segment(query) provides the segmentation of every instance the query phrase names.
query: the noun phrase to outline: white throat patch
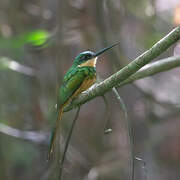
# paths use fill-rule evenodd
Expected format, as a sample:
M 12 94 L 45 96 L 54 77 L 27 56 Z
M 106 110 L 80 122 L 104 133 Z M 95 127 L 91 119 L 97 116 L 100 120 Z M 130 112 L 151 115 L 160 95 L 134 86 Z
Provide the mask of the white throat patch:
M 77 66 L 79 67 L 88 66 L 92 67 L 96 67 L 97 57 L 93 58 Z
M 94 65 L 92 66 L 96 67 L 97 59 L 97 57 L 95 57 L 94 60 Z

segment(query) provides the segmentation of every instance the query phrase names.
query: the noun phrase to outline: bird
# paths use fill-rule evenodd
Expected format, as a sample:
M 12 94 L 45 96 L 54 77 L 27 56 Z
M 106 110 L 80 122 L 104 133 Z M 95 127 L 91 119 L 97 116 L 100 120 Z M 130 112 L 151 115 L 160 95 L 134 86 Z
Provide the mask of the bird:
M 81 52 L 80 54 L 76 56 L 71 67 L 70 68 L 64 76 L 63 80 L 58 92 L 57 103 L 57 116 L 56 123 L 51 133 L 51 135 L 48 152 L 47 161 L 49 161 L 55 145 L 55 141 L 58 130 L 60 126 L 60 122 L 62 118 L 64 108 L 82 92 L 86 90 L 92 86 L 96 81 L 96 64 L 98 57 L 98 56 L 117 45 L 119 43 L 116 43 L 112 45 L 102 49 L 94 53 L 95 52 L 89 51 Z

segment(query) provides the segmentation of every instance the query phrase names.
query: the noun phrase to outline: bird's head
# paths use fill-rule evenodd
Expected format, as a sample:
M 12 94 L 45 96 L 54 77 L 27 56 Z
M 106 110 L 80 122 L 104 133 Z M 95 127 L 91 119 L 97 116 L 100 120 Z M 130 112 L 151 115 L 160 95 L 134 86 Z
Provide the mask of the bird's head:
M 109 49 L 110 49 L 118 44 L 117 42 L 116 44 L 114 44 L 105 48 L 102 49 L 95 53 L 91 51 L 86 51 L 81 53 L 75 58 L 74 63 L 76 65 L 80 67 L 86 66 L 90 66 L 94 67 L 96 66 L 96 62 L 99 55 L 103 53 Z

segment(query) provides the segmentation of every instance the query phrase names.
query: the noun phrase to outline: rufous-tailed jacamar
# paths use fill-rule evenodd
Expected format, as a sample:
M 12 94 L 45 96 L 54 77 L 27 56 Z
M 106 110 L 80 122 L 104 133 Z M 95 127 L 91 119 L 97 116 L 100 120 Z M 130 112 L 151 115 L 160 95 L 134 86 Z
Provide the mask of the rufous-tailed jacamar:
M 90 51 L 86 51 L 79 54 L 75 59 L 72 66 L 67 72 L 64 77 L 63 81 L 58 93 L 57 108 L 58 113 L 57 116 L 56 124 L 52 132 L 51 137 L 50 145 L 48 155 L 48 161 L 53 150 L 55 140 L 62 116 L 64 107 L 68 104 L 76 97 L 82 92 L 86 90 L 95 83 L 96 79 L 96 62 L 99 55 L 110 49 L 116 45 L 118 44 L 116 43 L 99 51 L 95 53 Z

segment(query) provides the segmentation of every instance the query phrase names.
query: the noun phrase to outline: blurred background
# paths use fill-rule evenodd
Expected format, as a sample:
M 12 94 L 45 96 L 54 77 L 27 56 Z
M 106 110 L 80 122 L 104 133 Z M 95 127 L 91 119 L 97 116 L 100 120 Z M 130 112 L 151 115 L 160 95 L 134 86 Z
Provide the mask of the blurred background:
M 146 50 L 169 32 L 176 26 L 180 24 L 180 0 L 90 0 L 68 0 L 64 1 L 58 0 L 0 0 L 0 7 L 0 163 L 0 180 L 55 180 L 57 157 L 55 153 L 53 162 L 46 163 L 49 134 L 55 122 L 55 107 L 58 87 L 60 86 L 64 74 L 72 64 L 74 57 L 79 53 L 85 50 L 95 51 L 119 41 L 121 46 L 116 47 L 111 51 L 101 56 L 97 64 L 97 71 L 99 78 L 104 79 L 120 69 Z M 118 90 L 127 108 L 129 118 L 132 123 L 135 154 L 146 161 L 146 171 L 142 169 L 142 162 L 135 162 L 135 178 L 139 180 L 151 179 L 156 180 L 178 180 L 180 176 L 180 117 L 179 104 L 180 98 L 179 67 L 175 69 L 152 76 L 122 87 Z M 106 94 L 109 105 L 110 120 L 108 126 L 113 129 L 111 134 L 103 135 L 104 125 L 108 114 L 102 97 L 96 98 L 82 106 L 78 120 L 76 124 L 66 158 L 63 173 L 63 180 L 111 180 L 130 179 L 130 149 L 125 122 L 124 114 L 116 98 L 111 91 Z M 62 122 L 62 134 L 65 139 L 76 111 L 76 109 L 64 114 Z M 158 59 L 180 54 L 180 44 L 177 43 L 161 55 Z

